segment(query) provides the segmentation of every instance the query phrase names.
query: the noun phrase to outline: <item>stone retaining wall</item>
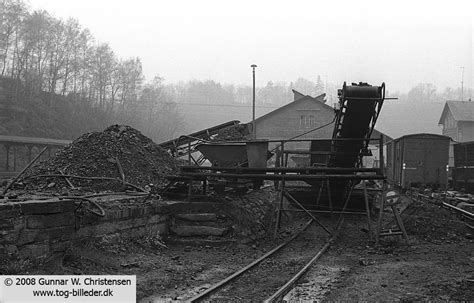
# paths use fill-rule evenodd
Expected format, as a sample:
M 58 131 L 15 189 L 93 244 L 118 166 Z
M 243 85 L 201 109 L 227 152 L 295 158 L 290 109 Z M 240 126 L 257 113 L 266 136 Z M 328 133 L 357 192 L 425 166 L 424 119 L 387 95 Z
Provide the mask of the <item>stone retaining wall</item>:
M 167 233 L 169 217 L 160 201 L 150 201 L 144 202 L 131 199 L 101 203 L 106 206 L 106 216 L 100 217 L 88 212 L 82 214 L 76 211 L 77 202 L 70 200 L 36 200 L 20 202 L 9 202 L 0 204 L 0 259 L 10 256 L 16 256 L 21 259 L 30 258 L 34 259 L 47 257 L 55 253 L 66 251 L 72 245 L 82 241 L 105 236 L 118 234 L 128 236 L 139 236 L 145 233 L 158 233 L 162 235 Z

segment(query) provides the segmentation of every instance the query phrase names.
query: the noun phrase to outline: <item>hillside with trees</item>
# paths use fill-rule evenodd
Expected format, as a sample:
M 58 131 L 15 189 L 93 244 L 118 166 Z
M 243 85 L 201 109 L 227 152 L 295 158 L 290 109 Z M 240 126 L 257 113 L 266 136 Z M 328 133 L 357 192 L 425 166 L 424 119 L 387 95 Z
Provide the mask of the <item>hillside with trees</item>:
M 1 0 L 0 5 L 0 94 L 1 122 L 0 133 L 7 135 L 39 136 L 55 138 L 71 139 L 86 131 L 102 129 L 112 123 L 125 123 L 146 131 L 149 136 L 157 140 L 174 135 L 177 127 L 171 127 L 165 120 L 171 119 L 180 121 L 176 108 L 164 91 L 162 79 L 158 77 L 145 84 L 142 69 L 142 64 L 139 58 L 118 58 L 107 43 L 96 43 L 90 32 L 73 19 L 63 20 L 52 17 L 47 11 L 30 11 L 24 2 L 12 0 Z M 152 119 L 155 115 L 167 119 Z
M 82 27 L 76 19 L 61 20 L 42 10 L 31 10 L 22 0 L 0 0 L 0 134 L 44 137 L 60 139 L 74 139 L 84 132 L 104 129 L 111 124 L 128 124 L 158 142 L 230 120 L 251 121 L 252 88 L 249 70 L 249 85 L 222 84 L 212 80 L 196 80 L 171 84 L 158 75 L 148 80 L 144 78 L 142 63 L 139 57 L 119 58 L 107 43 L 97 42 L 89 30 Z M 455 100 L 460 98 L 460 88 L 447 88 L 439 93 L 434 85 L 422 82 L 406 93 L 397 92 L 387 95 L 398 97 L 397 101 L 387 102 L 377 126 L 381 130 L 392 136 L 396 136 L 423 130 L 430 132 L 436 131 L 439 112 L 445 100 Z M 331 106 L 337 101 L 337 90 L 341 84 L 324 83 L 319 75 L 315 74 L 315 80 L 300 78 L 293 82 L 268 81 L 264 86 L 256 88 L 257 117 L 294 100 L 292 89 L 315 97 L 326 92 L 327 104 Z M 472 96 L 472 90 L 464 88 L 464 96 Z

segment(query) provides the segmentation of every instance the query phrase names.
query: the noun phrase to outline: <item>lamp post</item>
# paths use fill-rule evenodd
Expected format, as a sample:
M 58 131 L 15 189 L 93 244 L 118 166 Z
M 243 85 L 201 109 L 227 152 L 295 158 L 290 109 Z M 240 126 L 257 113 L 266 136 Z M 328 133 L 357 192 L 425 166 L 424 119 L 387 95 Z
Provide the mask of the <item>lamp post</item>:
M 255 140 L 256 140 L 256 133 L 255 114 L 255 69 L 257 66 L 256 64 L 252 64 L 251 67 L 252 67 L 253 77 L 253 93 L 252 112 L 252 139 Z

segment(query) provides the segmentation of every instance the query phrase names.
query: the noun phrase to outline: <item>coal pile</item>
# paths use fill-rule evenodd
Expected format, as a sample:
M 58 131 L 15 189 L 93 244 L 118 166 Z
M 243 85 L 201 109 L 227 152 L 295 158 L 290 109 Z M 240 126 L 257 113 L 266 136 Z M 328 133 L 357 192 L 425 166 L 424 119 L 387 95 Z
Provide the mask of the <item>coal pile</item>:
M 34 177 L 39 175 L 58 174 L 63 173 L 67 175 L 72 175 L 84 177 L 106 177 L 121 180 L 122 170 L 126 182 L 143 188 L 153 184 L 152 188 L 157 190 L 164 187 L 166 182 L 165 176 L 177 173 L 177 161 L 150 139 L 132 127 L 123 125 L 112 125 L 102 132 L 92 132 L 84 134 L 46 161 L 33 166 L 23 179 L 28 189 L 57 188 L 62 188 L 70 186 L 63 177 Z M 120 182 L 109 180 L 94 180 L 70 178 L 73 186 L 95 191 L 106 190 L 123 190 L 125 186 Z
M 226 141 L 241 141 L 249 139 L 250 132 L 247 124 L 235 124 L 237 125 L 230 126 L 223 129 L 212 139 L 213 142 Z
M 414 201 L 403 211 L 402 216 L 406 230 L 410 234 L 421 236 L 428 240 L 455 239 L 459 237 L 463 237 L 467 229 L 463 222 L 454 214 L 438 205 L 428 202 L 424 202 Z

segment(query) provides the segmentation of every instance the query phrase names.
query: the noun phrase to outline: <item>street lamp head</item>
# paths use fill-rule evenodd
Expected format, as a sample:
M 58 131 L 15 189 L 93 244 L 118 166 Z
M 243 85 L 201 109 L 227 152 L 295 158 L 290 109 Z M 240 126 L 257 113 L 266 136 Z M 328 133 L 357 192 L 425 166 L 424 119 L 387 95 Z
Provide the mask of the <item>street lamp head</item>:
M 252 64 L 251 66 L 254 70 L 257 66 L 256 64 Z

